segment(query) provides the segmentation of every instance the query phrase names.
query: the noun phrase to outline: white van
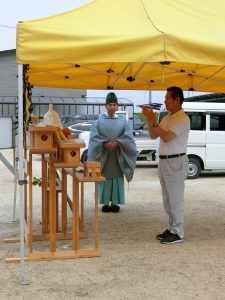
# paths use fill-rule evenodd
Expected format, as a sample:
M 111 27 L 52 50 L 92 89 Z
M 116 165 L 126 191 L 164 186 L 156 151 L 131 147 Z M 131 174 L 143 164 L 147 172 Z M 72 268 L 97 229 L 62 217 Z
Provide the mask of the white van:
M 225 103 L 217 103 L 195 102 L 183 102 L 183 108 L 190 118 L 191 122 L 191 128 L 188 141 L 187 154 L 189 158 L 189 165 L 188 178 L 193 179 L 198 177 L 201 172 L 205 170 L 225 170 Z M 159 119 L 161 120 L 166 111 L 161 111 L 159 115 Z M 156 159 L 158 159 L 158 155 L 156 153 Z

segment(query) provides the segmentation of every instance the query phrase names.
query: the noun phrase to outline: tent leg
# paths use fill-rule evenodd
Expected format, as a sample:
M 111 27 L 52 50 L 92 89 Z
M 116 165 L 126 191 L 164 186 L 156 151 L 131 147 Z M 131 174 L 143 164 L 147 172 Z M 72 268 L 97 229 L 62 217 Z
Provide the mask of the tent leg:
M 18 138 L 17 136 L 16 149 L 17 147 L 16 151 L 15 148 L 13 149 L 14 157 L 14 177 L 15 175 L 14 180 L 14 195 L 13 212 L 13 221 L 11 222 L 16 222 L 16 205 L 17 195 L 18 181 L 19 177 L 18 168 Z
M 13 210 L 13 222 L 16 222 L 16 205 L 17 191 L 17 187 L 18 179 L 17 170 L 15 170 L 15 175 L 16 173 L 14 180 L 15 181 L 14 184 L 14 195 Z
M 29 284 L 27 280 L 25 279 L 24 260 L 25 252 L 24 231 L 24 206 L 23 191 L 24 177 L 23 166 L 24 162 L 23 157 L 23 65 L 19 63 L 18 68 L 18 111 L 19 133 L 18 150 L 19 154 L 19 188 L 20 210 L 20 283 L 23 284 Z

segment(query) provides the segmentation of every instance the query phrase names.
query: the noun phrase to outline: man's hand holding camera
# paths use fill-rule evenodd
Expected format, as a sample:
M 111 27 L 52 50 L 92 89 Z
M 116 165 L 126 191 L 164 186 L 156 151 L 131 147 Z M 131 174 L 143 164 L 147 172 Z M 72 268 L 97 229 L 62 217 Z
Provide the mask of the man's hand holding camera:
M 147 120 L 150 127 L 150 128 L 158 126 L 157 125 L 157 120 L 156 113 L 153 112 L 151 108 L 146 107 L 142 107 L 142 113 Z

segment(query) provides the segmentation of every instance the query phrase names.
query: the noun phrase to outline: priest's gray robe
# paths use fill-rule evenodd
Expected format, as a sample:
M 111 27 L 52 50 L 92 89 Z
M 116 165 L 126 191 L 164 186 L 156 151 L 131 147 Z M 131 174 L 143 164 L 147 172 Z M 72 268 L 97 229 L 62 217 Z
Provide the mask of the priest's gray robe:
M 137 152 L 136 145 L 133 138 L 133 133 L 127 121 L 124 116 L 119 115 L 114 117 L 110 117 L 103 113 L 99 118 L 93 125 L 90 132 L 90 137 L 88 149 L 88 161 L 97 161 L 101 162 L 102 166 L 102 171 L 103 175 L 107 178 L 118 178 L 124 175 L 129 183 L 132 180 L 135 167 L 136 161 Z M 103 144 L 110 141 L 114 141 L 118 142 L 119 146 L 116 151 L 108 151 Z

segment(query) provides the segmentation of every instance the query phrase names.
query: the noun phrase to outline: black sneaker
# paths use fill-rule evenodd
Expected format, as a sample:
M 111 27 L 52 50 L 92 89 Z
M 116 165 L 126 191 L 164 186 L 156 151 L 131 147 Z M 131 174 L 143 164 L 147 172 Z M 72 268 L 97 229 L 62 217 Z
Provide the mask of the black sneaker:
M 110 211 L 114 213 L 118 213 L 120 210 L 120 206 L 116 205 L 111 205 L 110 207 Z
M 166 238 L 170 233 L 170 232 L 167 228 L 163 233 L 159 234 L 156 235 L 156 239 L 161 240 L 164 238 Z
M 161 243 L 165 244 L 169 244 L 180 243 L 184 241 L 184 239 L 179 237 L 177 234 L 170 233 L 168 236 L 160 240 Z
M 110 212 L 110 206 L 108 205 L 103 205 L 102 207 L 102 211 L 103 213 L 107 213 Z

